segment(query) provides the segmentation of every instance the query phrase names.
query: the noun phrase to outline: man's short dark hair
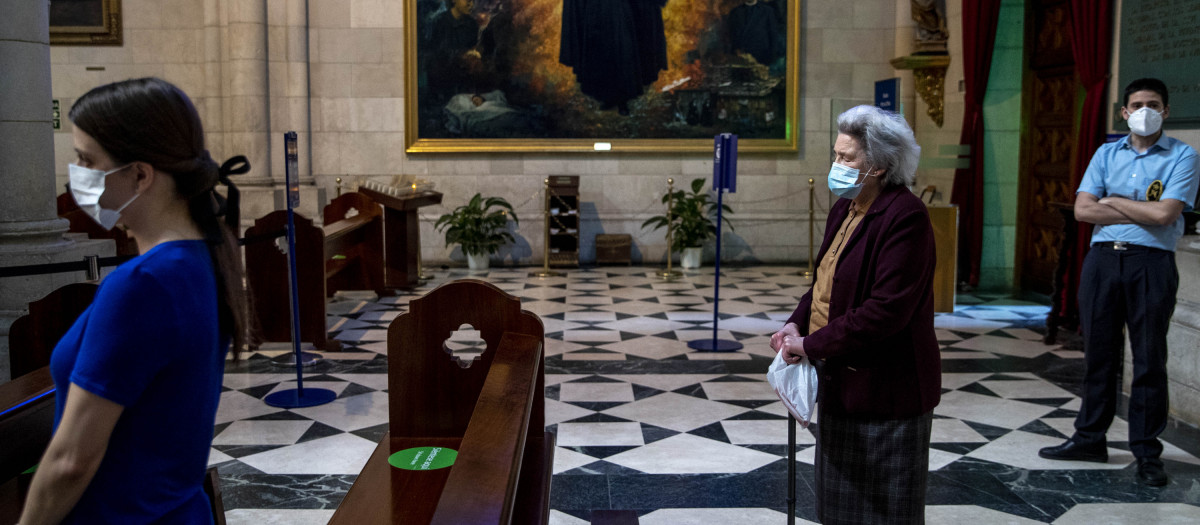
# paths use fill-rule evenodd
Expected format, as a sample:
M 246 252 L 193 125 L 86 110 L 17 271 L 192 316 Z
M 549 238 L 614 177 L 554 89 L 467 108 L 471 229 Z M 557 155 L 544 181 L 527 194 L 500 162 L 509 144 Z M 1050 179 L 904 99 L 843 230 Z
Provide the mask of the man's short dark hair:
M 1152 91 L 1161 96 L 1164 107 L 1169 105 L 1167 85 L 1157 78 L 1141 78 L 1131 82 L 1124 90 L 1123 106 L 1128 104 L 1129 97 L 1134 93 L 1141 91 Z

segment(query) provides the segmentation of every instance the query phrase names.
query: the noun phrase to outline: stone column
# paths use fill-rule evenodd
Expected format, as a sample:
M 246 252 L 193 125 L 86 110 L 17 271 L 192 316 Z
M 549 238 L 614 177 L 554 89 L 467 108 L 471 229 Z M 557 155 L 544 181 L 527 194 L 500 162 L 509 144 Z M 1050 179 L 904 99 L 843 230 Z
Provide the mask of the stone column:
M 4 189 L 3 203 L 0 207 L 0 267 L 24 266 L 80 260 L 86 255 L 112 256 L 116 250 L 112 241 L 76 241 L 63 237 L 69 224 L 56 216 L 54 153 L 48 19 L 48 1 L 9 2 L 0 21 L 0 88 L 0 188 Z M 28 302 L 39 299 L 57 287 L 84 279 L 83 271 L 26 277 L 0 278 L 0 383 L 9 380 L 8 330 L 13 321 L 24 313 Z

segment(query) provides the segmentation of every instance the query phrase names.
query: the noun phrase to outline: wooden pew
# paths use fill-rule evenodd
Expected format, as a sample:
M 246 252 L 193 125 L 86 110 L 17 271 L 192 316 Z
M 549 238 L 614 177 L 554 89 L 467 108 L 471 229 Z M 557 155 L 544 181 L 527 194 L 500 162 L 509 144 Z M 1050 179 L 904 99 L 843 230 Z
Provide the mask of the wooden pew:
M 325 322 L 325 300 L 339 290 L 370 290 L 384 294 L 382 209 L 372 200 L 361 194 L 352 192 L 340 196 L 324 208 L 325 228 L 318 228 L 308 218 L 295 214 L 298 291 L 300 308 L 301 340 L 327 350 L 338 350 L 339 342 L 328 339 Z M 291 342 L 288 266 L 286 251 L 287 210 L 279 210 L 260 218 L 247 230 L 245 251 L 247 279 L 254 296 L 253 302 L 259 324 L 259 337 L 265 342 Z
M 544 430 L 544 341 L 542 323 L 534 314 L 521 310 L 519 300 L 483 281 L 463 280 L 443 285 L 427 295 L 410 303 L 410 310 L 393 321 L 388 330 L 389 376 L 389 429 L 329 523 L 360 525 L 393 523 L 436 524 L 547 523 L 555 438 Z M 434 470 L 407 470 L 391 467 L 387 458 L 396 451 L 427 446 L 455 449 L 458 455 L 451 467 Z M 446 349 L 445 340 L 463 324 L 471 324 L 486 343 L 486 350 L 466 366 Z
M 134 256 L 140 253 L 136 240 L 128 236 L 122 228 L 116 227 L 106 231 L 90 217 L 79 208 L 71 194 L 67 192 L 59 195 L 56 200 L 57 210 L 57 215 L 70 221 L 68 231 L 78 233 L 86 233 L 90 239 L 113 239 L 116 246 L 116 256 Z

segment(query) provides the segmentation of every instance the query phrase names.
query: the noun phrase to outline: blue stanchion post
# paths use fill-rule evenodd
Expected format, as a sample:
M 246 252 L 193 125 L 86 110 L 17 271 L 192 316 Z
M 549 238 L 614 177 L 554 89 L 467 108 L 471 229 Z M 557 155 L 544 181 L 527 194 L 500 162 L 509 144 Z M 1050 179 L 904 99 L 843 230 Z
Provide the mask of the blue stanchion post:
M 712 185 L 717 194 L 716 250 L 714 266 L 715 271 L 714 284 L 714 315 L 712 336 L 711 340 L 695 340 L 688 343 L 689 348 L 701 351 L 735 351 L 744 347 L 740 342 L 718 339 L 721 247 L 723 204 L 723 194 L 726 190 L 736 192 L 737 136 L 729 133 L 723 133 L 715 136 L 714 151 L 714 177 Z
M 300 320 L 298 297 L 298 283 L 296 263 L 295 242 L 294 209 L 299 206 L 300 193 L 299 188 L 297 136 L 294 131 L 285 133 L 286 168 L 285 177 L 287 189 L 287 225 L 289 292 L 291 311 L 291 331 L 297 381 L 297 388 L 281 390 L 268 395 L 264 400 L 268 405 L 284 408 L 296 408 L 323 405 L 336 399 L 336 393 L 331 390 L 318 388 L 305 389 L 303 385 L 303 368 L 305 360 L 301 347 Z

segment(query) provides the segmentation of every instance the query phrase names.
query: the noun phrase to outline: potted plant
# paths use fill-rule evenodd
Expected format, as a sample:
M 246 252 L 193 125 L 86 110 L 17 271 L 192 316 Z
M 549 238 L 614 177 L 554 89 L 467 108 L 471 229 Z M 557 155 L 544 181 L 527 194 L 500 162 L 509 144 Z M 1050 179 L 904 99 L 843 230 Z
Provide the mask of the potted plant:
M 455 244 L 461 245 L 463 253 L 467 256 L 469 268 L 473 270 L 488 269 L 488 256 L 495 253 L 505 244 L 515 242 L 515 237 L 506 229 L 509 218 L 517 225 L 519 221 L 510 203 L 499 197 L 484 198 L 478 192 L 467 203 L 441 216 L 435 223 L 435 230 L 444 231 L 446 247 Z
M 643 223 L 642 228 L 651 227 L 656 230 L 666 227 L 671 238 L 671 250 L 681 253 L 681 265 L 685 268 L 699 268 L 701 250 L 704 243 L 716 236 L 717 228 L 714 220 L 717 204 L 708 191 L 703 191 L 706 178 L 697 178 L 691 182 L 691 191 L 678 190 L 670 191 L 662 197 L 661 202 L 669 204 L 668 214 L 652 217 Z M 732 209 L 727 205 L 722 205 L 723 215 L 733 214 Z M 734 226 L 727 220 L 722 221 L 732 230 Z

